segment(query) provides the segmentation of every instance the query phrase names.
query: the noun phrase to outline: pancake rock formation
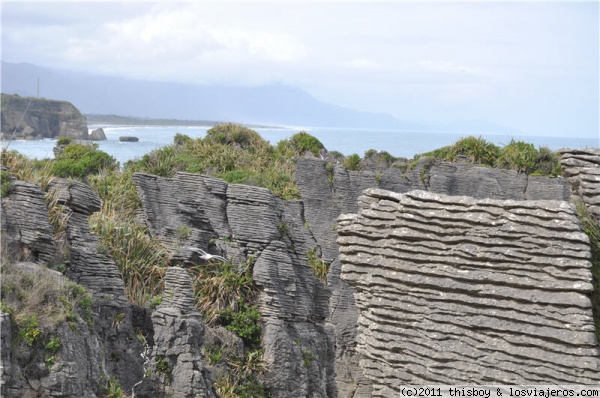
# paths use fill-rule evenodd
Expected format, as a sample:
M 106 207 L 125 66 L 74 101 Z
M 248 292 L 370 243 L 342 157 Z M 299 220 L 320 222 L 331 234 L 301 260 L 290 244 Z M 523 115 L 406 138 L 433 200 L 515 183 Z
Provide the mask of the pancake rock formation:
M 587 148 L 577 150 L 565 149 L 561 150 L 561 164 L 564 173 L 571 185 L 571 190 L 574 195 L 579 196 L 588 209 L 591 214 L 600 222 L 600 148 Z
M 589 240 L 581 230 L 575 210 L 569 203 L 560 201 L 527 201 L 478 199 L 416 191 L 400 194 L 378 189 L 367 189 L 359 199 L 358 214 L 343 214 L 338 219 L 338 241 L 342 266 L 341 278 L 352 286 L 359 314 L 358 322 L 357 351 L 361 356 L 360 367 L 373 386 L 373 396 L 386 397 L 399 395 L 399 386 L 410 384 L 600 384 L 600 361 L 589 294 L 592 290 Z

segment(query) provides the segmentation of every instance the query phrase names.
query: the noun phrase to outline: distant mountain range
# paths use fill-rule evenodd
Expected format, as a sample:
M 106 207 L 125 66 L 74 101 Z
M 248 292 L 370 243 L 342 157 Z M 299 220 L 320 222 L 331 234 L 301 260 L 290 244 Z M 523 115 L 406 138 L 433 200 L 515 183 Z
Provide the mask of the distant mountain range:
M 425 123 L 401 121 L 388 114 L 365 112 L 330 104 L 317 100 L 305 91 L 280 84 L 251 87 L 216 85 L 199 85 L 146 81 L 104 76 L 47 68 L 25 63 L 1 63 L 1 92 L 8 94 L 18 94 L 24 96 L 37 96 L 38 84 L 41 97 L 70 101 L 84 114 L 118 115 L 143 118 L 207 120 L 265 125 L 376 128 L 420 131 L 431 130 L 461 132 L 466 134 L 515 132 L 516 130 L 482 121 L 459 123 L 444 126 Z

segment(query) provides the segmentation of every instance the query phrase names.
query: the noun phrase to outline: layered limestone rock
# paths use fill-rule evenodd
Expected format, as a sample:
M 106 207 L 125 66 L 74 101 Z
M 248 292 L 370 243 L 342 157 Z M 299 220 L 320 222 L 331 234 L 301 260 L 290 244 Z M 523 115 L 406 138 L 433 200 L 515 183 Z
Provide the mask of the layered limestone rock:
M 43 280 L 58 289 L 72 280 L 82 285 L 76 288 L 79 295 L 92 293 L 87 309 L 90 313 L 86 321 L 72 315 L 68 322 L 57 317 L 55 323 L 42 325 L 42 332 L 34 346 L 15 342 L 15 336 L 3 335 L 11 344 L 11 350 L 2 353 L 2 396 L 11 397 L 36 396 L 58 396 L 71 397 L 96 396 L 111 376 L 115 376 L 122 388 L 127 391 L 143 377 L 142 343 L 137 339 L 134 327 L 142 329 L 143 320 L 136 326 L 133 317 L 137 309 L 129 304 L 124 294 L 124 284 L 114 263 L 102 247 L 97 237 L 90 233 L 87 216 L 100 209 L 100 200 L 90 187 L 80 182 L 57 179 L 48 184 L 48 201 L 57 224 L 55 232 L 51 227 L 44 194 L 38 186 L 14 180 L 11 193 L 2 199 L 2 239 L 3 255 L 7 254 L 7 264 L 3 264 L 3 275 L 9 265 L 22 274 L 22 280 Z M 52 355 L 43 348 L 50 335 L 62 342 L 60 349 Z M 11 330 L 10 319 L 2 317 L 2 334 Z M 66 267 L 66 277 L 46 266 Z M 156 389 L 151 386 L 145 396 L 156 396 Z M 36 263 L 17 263 L 24 259 Z M 47 295 L 65 294 L 46 291 Z M 68 305 L 62 300 L 54 298 L 63 305 Z M 76 311 L 68 307 L 65 311 Z M 16 297 L 16 303 L 23 299 Z M 51 357 L 51 362 L 44 362 Z
M 566 200 L 570 195 L 568 183 L 565 179 L 529 176 L 514 171 L 475 166 L 464 161 L 448 162 L 422 156 L 414 167 L 407 161 L 388 162 L 372 157 L 362 161 L 363 171 L 351 171 L 340 165 L 332 165 L 323 160 L 315 158 L 299 158 L 296 165 L 296 178 L 304 204 L 305 217 L 315 238 L 322 250 L 324 259 L 332 264 L 327 280 L 331 293 L 327 323 L 332 325 L 335 342 L 335 372 L 339 397 L 371 397 L 370 380 L 364 377 L 358 365 L 359 359 L 355 351 L 358 313 L 354 300 L 354 288 L 340 279 L 341 267 L 338 257 L 338 247 L 336 240 L 337 216 L 346 213 L 356 213 L 358 209 L 357 200 L 364 189 L 375 187 L 402 193 L 417 189 L 452 195 L 465 195 L 482 198 L 525 200 L 537 200 L 541 199 Z
M 409 384 L 600 384 L 600 361 L 589 296 L 592 290 L 589 240 L 581 230 L 574 207 L 566 202 L 497 200 L 454 197 L 422 191 L 401 194 L 369 188 L 359 200 L 359 213 L 340 216 L 338 230 L 343 279 L 355 289 L 356 304 L 359 310 L 357 350 L 361 356 L 360 367 L 373 384 L 373 396 L 389 397 L 399 394 L 399 386 Z
M 68 261 L 67 276 L 90 291 L 102 294 L 104 298 L 114 299 L 119 304 L 127 303 L 124 291 L 124 283 L 114 262 L 110 257 L 96 235 L 90 233 L 88 217 L 92 214 L 100 210 L 101 203 L 98 195 L 87 185 L 78 181 L 63 179 L 55 179 L 48 184 L 48 192 L 55 202 L 67 208 L 68 215 L 66 225 L 66 234 L 69 247 L 70 260 Z
M 211 374 L 200 358 L 200 351 L 204 341 L 204 328 L 201 316 L 195 309 L 191 280 L 186 270 L 178 267 L 170 267 L 167 271 L 164 278 L 164 298 L 160 306 L 152 314 L 152 321 L 154 329 L 154 345 L 151 359 L 156 376 L 163 386 L 160 396 L 214 398 L 218 397 L 213 385 Z
M 600 222 L 600 148 L 590 148 L 578 150 L 565 149 L 561 150 L 561 164 L 563 171 L 571 186 L 572 193 L 580 198 L 589 210 L 592 215 Z
M 15 95 L 1 94 L 2 107 L 1 112 L 1 131 L 0 135 L 3 140 L 20 139 L 32 139 L 53 138 L 65 136 L 84 140 L 88 139 L 88 130 L 86 118 L 70 102 L 27 97 L 22 97 Z
M 133 308 L 126 297 L 124 284 L 117 267 L 104 246 L 95 235 L 90 232 L 88 217 L 101 209 L 100 197 L 87 185 L 79 181 L 63 179 L 55 179 L 48 184 L 48 195 L 59 205 L 63 205 L 68 213 L 66 225 L 66 237 L 69 255 L 66 272 L 67 277 L 86 288 L 93 295 L 92 307 L 95 318 L 95 333 L 102 343 L 102 348 L 111 359 L 104 364 L 105 371 L 116 377 L 122 387 L 128 391 L 143 377 L 142 360 L 140 354 L 144 349 L 143 344 L 137 339 L 133 324 Z
M 3 255 L 19 260 L 38 261 L 47 263 L 55 260 L 57 256 L 57 250 L 53 241 L 53 230 L 49 222 L 44 193 L 39 186 L 21 181 L 12 181 L 13 188 L 11 193 L 1 199 L 0 206 L 1 239 Z
M 197 248 L 226 258 L 236 265 L 254 261 L 253 279 L 260 290 L 258 301 L 262 318 L 263 333 L 262 340 L 264 359 L 269 367 L 264 379 L 272 397 L 307 396 L 336 396 L 333 366 L 333 345 L 332 334 L 325 324 L 328 311 L 329 290 L 324 284 L 315 278 L 308 262 L 308 251 L 319 252 L 320 248 L 306 225 L 303 203 L 298 201 L 283 201 L 267 189 L 243 185 L 229 184 L 220 179 L 188 173 L 178 173 L 171 179 L 144 174 L 133 174 L 143 206 L 143 217 L 152 234 L 174 248 L 173 262 L 185 264 L 203 262 L 197 255 Z

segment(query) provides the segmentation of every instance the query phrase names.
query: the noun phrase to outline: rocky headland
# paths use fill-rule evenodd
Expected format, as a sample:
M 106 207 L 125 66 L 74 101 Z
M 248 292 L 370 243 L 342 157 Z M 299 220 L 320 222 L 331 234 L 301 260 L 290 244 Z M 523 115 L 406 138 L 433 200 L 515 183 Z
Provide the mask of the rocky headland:
M 96 192 L 82 182 L 57 178 L 44 186 L 13 180 L 11 193 L 2 198 L 2 251 L 13 254 L 8 276 L 3 275 L 3 285 L 30 278 L 52 279 L 72 290 L 64 297 L 89 297 L 89 305 L 74 305 L 64 319 L 39 326 L 41 340 L 27 340 L 23 327 L 15 327 L 10 308 L 2 307 L 1 395 L 8 397 L 35 396 L 103 396 L 112 385 L 138 397 L 217 397 L 219 383 L 231 376 L 220 354 L 233 352 L 228 363 L 242 367 L 263 386 L 249 396 L 294 397 L 349 397 L 394 396 L 402 383 L 489 384 L 499 383 L 600 384 L 600 358 L 592 310 L 593 290 L 590 240 L 584 233 L 572 202 L 579 198 L 596 217 L 600 150 L 563 150 L 561 161 L 566 177 L 552 178 L 475 165 L 461 157 L 453 162 L 424 156 L 413 162 L 373 156 L 362 160 L 360 171 L 307 152 L 295 161 L 295 177 L 300 199 L 284 200 L 266 188 L 233 183 L 208 175 L 179 172 L 167 178 L 139 171 L 131 176 L 139 202 L 135 222 L 146 227 L 149 235 L 168 249 L 169 267 L 163 270 L 162 301 L 150 307 L 132 304 L 126 297 L 123 276 L 104 244 L 91 231 L 87 220 L 104 206 Z M 198 309 L 195 286 L 226 275 L 209 273 L 204 281 L 193 272 L 210 272 L 216 261 L 209 256 L 218 256 L 225 271 L 253 281 L 251 294 L 260 317 L 259 342 L 235 333 L 237 318 L 224 328 Z M 3 303 L 18 291 L 3 288 Z
M 53 100 L 13 95 L 1 94 L 1 136 L 2 140 L 20 139 L 31 140 L 36 139 L 66 137 L 82 140 L 88 140 L 88 128 L 86 119 L 75 106 L 66 101 Z

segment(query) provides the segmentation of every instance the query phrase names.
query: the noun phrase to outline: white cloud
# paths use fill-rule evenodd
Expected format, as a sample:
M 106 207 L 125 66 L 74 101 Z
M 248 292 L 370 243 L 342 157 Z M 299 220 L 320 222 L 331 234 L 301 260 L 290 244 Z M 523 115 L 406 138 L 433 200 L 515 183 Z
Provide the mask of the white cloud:
M 543 108 L 549 119 L 530 122 L 551 125 L 550 116 L 567 115 L 575 120 L 583 106 L 598 105 L 597 85 L 599 68 L 598 3 L 581 4 L 524 2 L 506 3 L 472 2 L 374 2 L 270 2 L 102 3 L 2 3 L 2 59 L 11 62 L 27 62 L 58 68 L 159 80 L 172 80 L 189 83 L 260 84 L 279 82 L 308 90 L 322 100 L 367 110 L 390 112 L 401 118 L 429 118 L 447 111 L 451 104 L 465 104 L 464 113 L 483 109 L 504 124 L 509 124 L 529 104 L 541 104 L 559 81 L 563 82 L 555 102 Z M 587 79 L 577 86 L 567 82 L 575 78 Z
M 357 69 L 370 70 L 376 70 L 381 68 L 381 66 L 377 63 L 368 59 L 361 58 L 359 59 L 354 59 L 344 65 L 348 67 Z
M 479 76 L 489 76 L 489 72 L 485 71 L 483 68 L 477 67 L 473 67 L 464 65 L 460 65 L 450 61 L 434 61 L 428 60 L 420 62 L 420 66 L 430 71 L 445 73 L 450 74 L 466 75 Z
M 153 7 L 144 14 L 116 21 L 108 21 L 97 28 L 93 34 L 67 41 L 64 52 L 67 61 L 100 68 L 106 72 L 113 72 L 147 78 L 185 80 L 205 83 L 225 79 L 236 73 L 232 65 L 238 70 L 235 79 L 240 80 L 240 76 L 253 73 L 249 66 L 256 66 L 269 62 L 284 64 L 298 62 L 306 57 L 308 53 L 306 46 L 291 34 L 251 27 L 242 27 L 237 24 L 224 24 L 218 20 L 204 19 L 195 7 L 186 4 L 173 7 Z

